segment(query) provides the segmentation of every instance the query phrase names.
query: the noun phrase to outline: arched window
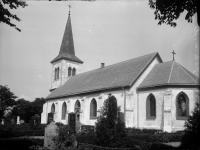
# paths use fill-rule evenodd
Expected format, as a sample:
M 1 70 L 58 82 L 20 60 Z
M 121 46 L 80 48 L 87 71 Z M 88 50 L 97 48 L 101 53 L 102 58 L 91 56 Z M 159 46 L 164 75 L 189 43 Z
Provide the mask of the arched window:
M 75 104 L 74 112 L 76 113 L 76 120 L 79 121 L 80 121 L 80 114 L 81 106 L 79 100 L 77 100 Z
M 76 75 L 76 69 L 74 67 L 72 71 L 72 76 Z
M 56 69 L 55 67 L 54 79 L 57 80 L 59 79 L 59 67 L 57 67 Z
M 151 94 L 147 97 L 146 106 L 146 118 L 149 119 L 155 119 L 156 117 L 156 102 L 155 98 L 153 94 Z
M 57 68 L 55 68 L 54 75 L 54 80 L 58 79 L 57 78 Z
M 177 96 L 176 103 L 176 116 L 178 120 L 186 120 L 189 115 L 189 101 L 188 97 L 184 92 L 180 92 Z
M 68 76 L 71 76 L 72 70 L 70 66 L 68 69 Z
M 51 113 L 55 113 L 55 104 L 53 103 L 51 107 Z
M 62 114 L 61 118 L 62 120 L 66 119 L 67 106 L 65 102 L 64 102 L 62 106 Z
M 95 99 L 92 99 L 91 103 L 90 104 L 90 119 L 96 119 L 97 115 L 97 103 Z
M 59 66 L 57 69 L 57 81 L 59 78 Z

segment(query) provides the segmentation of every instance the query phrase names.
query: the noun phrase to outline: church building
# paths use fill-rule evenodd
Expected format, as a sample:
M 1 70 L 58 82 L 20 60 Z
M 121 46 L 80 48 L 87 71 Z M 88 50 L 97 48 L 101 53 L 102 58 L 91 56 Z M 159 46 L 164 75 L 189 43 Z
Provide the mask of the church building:
M 80 122 L 81 125 L 95 125 L 97 118 L 100 114 L 99 110 L 103 106 L 103 102 L 107 99 L 109 94 L 111 94 L 116 97 L 118 106 L 120 106 L 122 114 L 126 127 L 154 129 L 160 129 L 164 131 L 171 132 L 184 129 L 184 124 L 189 115 L 191 115 L 197 101 L 199 103 L 199 79 L 192 73 L 178 63 L 174 61 L 163 62 L 158 52 L 153 53 L 142 56 L 107 66 L 104 63 L 97 69 L 79 74 L 83 61 L 76 56 L 74 46 L 70 14 L 69 14 L 60 49 L 58 56 L 51 61 L 52 66 L 51 83 L 51 92 L 46 98 L 46 102 L 43 106 L 43 111 L 41 115 L 41 123 L 47 123 L 47 119 L 48 113 L 52 112 L 54 114 L 53 118 L 55 122 L 61 122 L 66 125 L 68 121 L 68 113 L 74 112 L 76 115 L 76 120 Z

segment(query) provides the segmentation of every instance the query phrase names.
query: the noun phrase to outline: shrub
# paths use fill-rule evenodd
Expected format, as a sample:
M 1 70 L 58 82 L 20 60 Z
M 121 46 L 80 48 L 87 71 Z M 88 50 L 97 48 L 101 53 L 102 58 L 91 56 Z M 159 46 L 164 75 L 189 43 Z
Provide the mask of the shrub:
M 69 150 L 74 149 L 74 144 L 76 140 L 76 136 L 74 134 L 70 134 L 72 133 L 72 129 L 67 125 L 63 125 L 62 123 L 56 123 L 57 127 L 58 127 L 57 130 L 58 135 L 53 138 L 53 139 L 55 143 L 55 150 Z
M 199 149 L 200 147 L 200 141 L 199 143 L 200 135 L 200 106 L 197 102 L 196 105 L 191 117 L 190 115 L 188 119 L 185 123 L 185 133 L 182 138 L 181 143 L 181 147 L 195 149 Z
M 121 138 L 123 138 L 127 136 L 126 132 L 125 131 L 125 124 L 120 120 L 120 116 L 119 113 L 120 109 L 117 106 L 117 101 L 115 97 L 110 94 L 106 100 L 105 99 L 104 104 L 100 111 L 100 115 L 97 119 L 95 126 L 97 141 L 97 145 L 104 146 L 104 147 L 108 146 L 112 146 Z

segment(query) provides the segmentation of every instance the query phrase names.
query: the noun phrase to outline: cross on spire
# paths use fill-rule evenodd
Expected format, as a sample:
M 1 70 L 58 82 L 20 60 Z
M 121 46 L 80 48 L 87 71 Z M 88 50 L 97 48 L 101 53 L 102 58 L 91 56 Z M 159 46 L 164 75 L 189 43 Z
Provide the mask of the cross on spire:
M 72 8 L 70 4 L 68 5 L 69 9 L 69 16 L 70 14 L 70 8 Z
M 173 55 L 173 62 L 175 60 L 174 57 L 174 56 L 176 53 L 175 54 L 174 49 L 172 53 Z

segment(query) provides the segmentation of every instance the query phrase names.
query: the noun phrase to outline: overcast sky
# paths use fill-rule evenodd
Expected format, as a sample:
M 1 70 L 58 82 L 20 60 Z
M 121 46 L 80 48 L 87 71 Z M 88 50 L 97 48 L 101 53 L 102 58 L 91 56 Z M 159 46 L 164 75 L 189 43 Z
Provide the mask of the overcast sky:
M 80 1 L 70 2 L 72 7 L 71 12 L 71 19 L 76 56 L 84 62 L 80 72 L 84 72 L 98 68 L 103 61 L 106 66 L 140 56 L 155 52 L 159 52 L 161 57 L 164 62 L 172 60 L 172 50 L 176 51 L 175 60 L 191 72 L 195 72 L 195 62 L 199 62 L 194 58 L 197 54 L 197 43 L 199 39 L 194 35 L 197 30 L 196 14 L 193 23 L 188 23 L 185 19 L 183 14 L 177 22 L 176 29 L 167 25 L 158 26 L 154 15 L 154 11 L 148 5 L 148 0 L 135 0 L 131 1 L 112 1 L 82 2 Z M 29 1 L 27 7 L 11 11 L 16 14 L 23 21 L 14 23 L 23 31 L 19 32 L 5 24 L 0 23 L 0 85 L 7 85 L 16 96 L 24 98 L 31 101 L 38 97 L 46 97 L 49 93 L 52 67 L 50 62 L 58 55 L 68 16 L 68 2 Z

